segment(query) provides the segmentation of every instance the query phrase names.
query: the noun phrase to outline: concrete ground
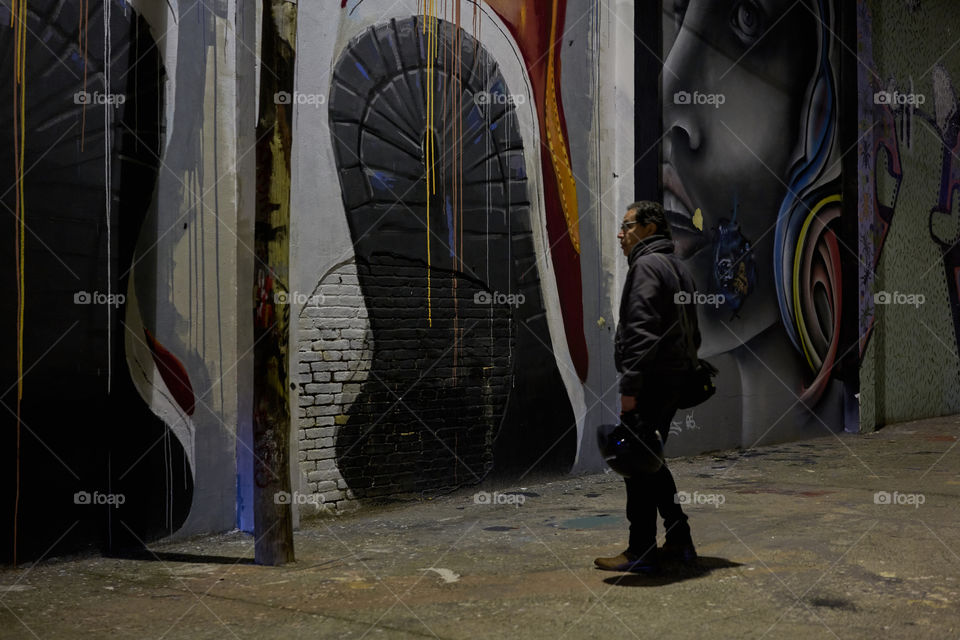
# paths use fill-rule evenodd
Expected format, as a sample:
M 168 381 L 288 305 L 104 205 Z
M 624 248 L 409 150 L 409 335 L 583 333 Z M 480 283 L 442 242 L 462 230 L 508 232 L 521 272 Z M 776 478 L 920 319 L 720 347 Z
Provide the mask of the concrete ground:
M 251 536 L 238 532 L 154 545 L 143 559 L 81 558 L 47 559 L 35 566 L 0 572 L 0 638 L 420 638 L 960 638 L 960 447 L 960 416 L 895 425 L 869 435 L 841 434 L 781 445 L 669 461 L 680 490 L 690 494 L 687 510 L 703 565 L 698 570 L 672 570 L 657 578 L 594 570 L 592 558 L 625 549 L 624 484 L 615 473 L 524 482 L 524 486 L 483 486 L 425 502 L 370 508 L 346 516 L 308 521 L 295 536 L 297 562 L 283 567 L 254 566 Z M 490 492 L 491 504 L 476 503 L 477 490 Z

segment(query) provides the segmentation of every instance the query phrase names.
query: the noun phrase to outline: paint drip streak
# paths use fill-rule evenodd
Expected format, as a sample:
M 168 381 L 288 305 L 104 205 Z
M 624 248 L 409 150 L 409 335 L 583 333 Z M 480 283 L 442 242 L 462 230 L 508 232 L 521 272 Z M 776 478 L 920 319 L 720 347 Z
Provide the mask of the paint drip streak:
M 427 251 L 427 294 L 428 326 L 432 327 L 432 263 L 430 233 L 430 203 L 434 192 L 432 179 L 433 157 L 433 70 L 432 51 L 433 25 L 432 20 L 434 8 L 434 0 L 427 0 L 428 8 L 424 26 L 427 32 L 426 55 L 427 76 L 426 81 L 427 123 L 425 139 L 426 191 L 426 229 Z
M 104 105 L 104 156 L 105 202 L 105 221 L 107 240 L 107 281 L 108 297 L 112 297 L 111 266 L 112 259 L 111 214 L 112 188 L 111 117 L 111 109 L 108 105 Z M 109 96 L 111 92 L 110 77 L 110 66 L 112 50 L 111 33 L 110 29 L 112 0 L 105 0 L 103 8 L 104 42 L 103 65 L 105 94 Z M 112 310 L 110 305 L 105 305 L 107 317 L 107 394 L 111 392 L 112 374 Z
M 461 17 L 461 4 L 458 0 L 455 15 L 455 42 L 454 46 L 455 56 L 456 91 L 454 95 L 458 101 L 455 120 L 456 131 L 454 136 L 456 148 L 454 161 L 456 186 L 454 197 L 454 217 L 456 221 L 455 240 L 457 244 L 456 255 L 458 263 L 458 270 L 462 271 L 463 267 L 463 208 L 462 204 L 463 192 L 462 117 L 462 105 L 458 103 L 462 93 L 462 59 L 461 40 L 462 36 Z M 458 353 L 461 348 L 462 330 L 457 315 L 454 337 Z M 457 372 L 456 367 L 454 371 L 455 377 Z
M 440 171 L 441 188 L 440 211 L 442 220 L 446 220 L 451 244 L 449 248 L 453 266 L 452 282 L 454 311 L 453 326 L 454 343 L 453 358 L 453 375 L 456 380 L 462 328 L 459 318 L 459 281 L 456 271 L 464 269 L 463 250 L 463 164 L 462 140 L 463 130 L 462 79 L 462 8 L 459 0 L 441 0 L 417 0 L 417 12 L 424 17 L 421 32 L 425 37 L 425 57 L 426 129 L 423 145 L 426 187 L 427 300 L 428 324 L 432 328 L 432 250 L 431 203 L 437 194 L 436 175 Z M 443 131 L 440 151 L 436 149 L 435 129 L 436 119 L 436 65 L 439 58 L 441 66 L 440 91 L 442 96 L 441 125 Z M 441 59 L 439 47 L 442 26 L 451 16 L 454 22 L 451 39 L 444 45 L 450 49 L 444 51 Z M 474 4 L 472 18 L 474 32 L 479 35 L 480 15 Z M 446 157 L 450 158 L 450 176 L 448 176 Z M 436 168 L 438 155 L 443 166 Z M 475 57 L 479 44 L 475 40 L 474 51 Z M 450 99 L 448 120 L 447 95 Z
M 27 0 L 13 0 L 11 4 L 11 16 L 10 27 L 15 29 L 14 84 L 13 89 L 13 113 L 14 165 L 16 182 L 15 197 L 15 265 L 17 288 L 17 383 L 15 490 L 13 528 L 13 567 L 17 566 L 17 543 L 20 489 L 20 455 L 22 418 L 24 317 L 25 307 L 25 202 L 23 179 L 23 172 L 25 160 L 25 75 Z
M 86 91 L 87 83 L 87 59 L 88 29 L 88 22 L 89 0 L 82 0 L 83 8 L 80 14 L 80 19 L 82 28 L 79 32 L 78 37 L 80 41 L 78 44 L 78 51 L 82 43 L 84 72 L 83 81 L 83 90 Z M 85 130 L 86 106 L 86 100 L 81 106 L 81 140 L 80 149 L 82 153 L 84 148 Z
M 456 181 L 455 164 L 452 165 L 450 175 L 446 176 L 447 162 L 442 162 L 444 173 L 442 178 L 449 247 L 449 255 L 452 261 L 451 278 L 454 310 L 453 327 L 454 342 L 453 347 L 452 380 L 456 383 L 459 354 L 459 347 L 456 340 L 458 323 L 459 306 L 457 297 L 458 281 L 455 270 L 456 264 Z M 456 73 L 456 55 L 454 47 L 448 45 L 444 52 L 444 86 L 441 93 L 444 97 L 443 120 L 442 126 L 444 131 L 442 157 L 446 157 L 449 148 L 448 144 L 456 146 L 456 92 L 452 90 L 452 81 Z M 449 142 L 447 133 L 448 129 L 447 112 L 448 103 L 446 98 L 449 94 L 450 131 Z M 449 22 L 447 2 L 444 0 L 444 21 Z M 447 194 L 448 180 L 451 187 L 451 194 Z
M 454 325 L 453 329 L 454 347 L 453 380 L 456 384 L 460 352 L 459 329 L 458 279 L 456 275 L 456 262 L 462 259 L 457 243 L 457 236 L 460 229 L 460 222 L 459 191 L 461 187 L 459 168 L 460 138 L 460 131 L 459 127 L 462 111 L 460 103 L 461 95 L 460 69 L 461 59 L 459 46 L 460 38 L 460 0 L 454 0 L 456 3 L 454 23 L 454 36 L 451 51 L 453 78 L 455 87 L 451 93 L 451 109 L 453 113 L 452 124 L 453 132 L 452 136 L 453 152 L 452 172 L 453 194 L 453 211 L 451 217 L 454 248 L 454 267 L 453 287 L 454 309 Z

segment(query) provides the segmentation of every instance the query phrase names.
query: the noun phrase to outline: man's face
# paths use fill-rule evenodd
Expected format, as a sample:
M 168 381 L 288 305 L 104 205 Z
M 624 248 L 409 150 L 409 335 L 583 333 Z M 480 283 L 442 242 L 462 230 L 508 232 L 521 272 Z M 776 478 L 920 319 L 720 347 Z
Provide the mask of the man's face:
M 640 225 L 636 220 L 636 210 L 628 210 L 625 214 L 619 232 L 617 236 L 620 241 L 622 250 L 625 256 L 629 256 L 630 252 L 639 241 L 653 234 L 656 229 L 656 225 L 652 223 L 645 225 Z

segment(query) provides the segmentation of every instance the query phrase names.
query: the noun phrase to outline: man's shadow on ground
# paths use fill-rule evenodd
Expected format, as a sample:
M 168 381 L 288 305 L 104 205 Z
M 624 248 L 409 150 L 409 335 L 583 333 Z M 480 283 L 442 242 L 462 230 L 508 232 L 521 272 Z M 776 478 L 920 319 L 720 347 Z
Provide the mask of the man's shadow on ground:
M 692 579 L 702 577 L 717 569 L 743 566 L 742 563 L 733 562 L 723 558 L 704 556 L 699 556 L 697 561 L 690 565 L 674 562 L 663 562 L 661 570 L 654 574 L 630 573 L 623 573 L 603 579 L 605 583 L 615 586 L 651 587 L 660 586 Z

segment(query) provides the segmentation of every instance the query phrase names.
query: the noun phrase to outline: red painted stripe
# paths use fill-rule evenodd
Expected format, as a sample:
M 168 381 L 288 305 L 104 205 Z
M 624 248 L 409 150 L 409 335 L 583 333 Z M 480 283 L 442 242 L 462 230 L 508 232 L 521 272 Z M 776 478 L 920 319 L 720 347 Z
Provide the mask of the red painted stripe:
M 145 327 L 144 332 L 152 355 L 160 373 L 161 377 L 173 396 L 175 400 L 187 415 L 192 415 L 195 409 L 195 396 L 185 367 L 174 355 L 156 340 Z

